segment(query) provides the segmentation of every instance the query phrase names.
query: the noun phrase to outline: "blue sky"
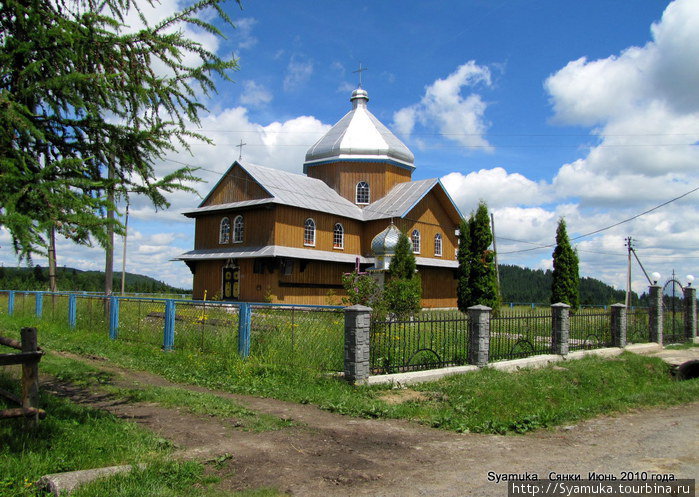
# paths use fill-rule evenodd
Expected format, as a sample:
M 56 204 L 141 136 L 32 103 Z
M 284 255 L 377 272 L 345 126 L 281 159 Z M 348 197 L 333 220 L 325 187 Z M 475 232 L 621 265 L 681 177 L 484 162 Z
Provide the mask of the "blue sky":
M 388 1 L 243 2 L 242 11 L 232 2 L 226 6 L 238 29 L 225 28 L 226 40 L 216 40 L 201 32 L 191 34 L 221 55 L 239 56 L 240 70 L 233 74 L 234 83 L 221 82 L 218 94 L 203 100 L 211 112 L 202 119 L 200 131 L 215 140 L 215 146 L 192 143 L 191 153 L 173 154 L 158 167 L 162 175 L 183 163 L 203 167 L 198 191 L 204 196 L 239 153 L 235 145 L 244 140 L 243 157 L 258 164 L 301 173 L 304 151 L 350 109 L 349 96 L 358 81 L 353 71 L 364 65 L 363 86 L 370 96 L 369 109 L 404 141 L 416 156 L 414 179 L 440 177 L 465 215 L 483 198 L 495 214 L 500 262 L 538 268 L 550 268 L 552 248 L 535 248 L 553 243 L 557 219 L 565 217 L 572 237 L 614 224 L 699 187 L 699 0 L 556 1 L 471 0 L 438 2 Z M 581 261 L 581 276 L 593 276 L 619 287 L 625 286 L 626 258 L 623 238 L 632 236 L 645 267 L 666 277 L 674 268 L 680 276 L 699 272 L 699 212 L 697 192 L 621 226 L 576 241 Z M 147 274 L 179 286 L 191 286 L 191 275 L 184 264 L 169 259 L 193 247 L 193 222 L 180 214 L 201 201 L 190 194 L 173 194 L 171 210 L 156 213 L 143 201 L 135 200 L 130 221 L 128 270 Z M 59 264 L 86 269 L 103 267 L 101 252 L 59 242 Z M 162 18 L 184 3 L 166 0 L 147 12 L 151 20 Z M 0 230 L 1 263 L 15 265 L 4 231 Z M 637 265 L 633 273 L 634 289 L 642 290 L 646 283 Z

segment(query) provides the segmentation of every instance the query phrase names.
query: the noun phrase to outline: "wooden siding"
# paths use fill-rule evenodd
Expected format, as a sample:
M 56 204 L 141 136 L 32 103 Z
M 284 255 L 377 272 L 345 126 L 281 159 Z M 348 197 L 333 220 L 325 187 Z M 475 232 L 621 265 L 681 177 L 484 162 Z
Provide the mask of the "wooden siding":
M 443 260 L 456 260 L 455 251 L 457 244 L 457 237 L 455 232 L 459 225 L 453 221 L 453 215 L 447 209 L 451 209 L 451 204 L 446 209 L 440 200 L 438 192 L 434 190 L 427 194 L 404 218 L 394 218 L 393 221 L 400 230 L 410 236 L 414 229 L 419 229 L 421 237 L 421 250 L 418 256 Z M 364 256 L 374 256 L 371 252 L 371 242 L 375 236 L 389 226 L 391 220 L 385 219 L 365 223 L 361 249 Z M 437 233 L 442 234 L 442 257 L 436 257 L 434 251 L 434 238 Z
M 269 198 L 270 196 L 249 174 L 237 164 L 229 170 L 224 177 L 210 193 L 208 197 L 202 205 L 203 206 L 215 205 L 254 199 Z
M 427 267 L 421 266 L 418 271 L 421 277 L 422 283 L 422 306 L 425 308 L 452 308 L 457 306 L 456 294 L 457 286 L 457 281 L 454 277 L 455 270 L 451 269 Z
M 459 226 L 453 220 L 451 215 L 440 201 L 437 191 L 433 190 L 418 203 L 401 221 L 399 228 L 410 235 L 414 229 L 419 229 L 421 237 L 421 250 L 419 256 L 447 260 L 456 260 L 455 250 L 457 246 L 457 237 L 455 233 Z M 434 251 L 434 238 L 437 233 L 442 234 L 442 257 L 436 257 Z
M 207 299 L 212 300 L 221 296 L 222 284 L 222 269 L 225 263 L 225 260 L 215 260 L 213 261 L 198 261 L 194 263 L 193 286 L 193 300 L 202 300 L 204 296 L 205 289 L 207 293 Z
M 308 176 L 322 180 L 343 197 L 354 203 L 356 199 L 356 185 L 363 180 L 370 185 L 370 203 L 384 197 L 397 183 L 411 181 L 411 171 L 391 164 L 362 162 L 358 163 L 342 162 L 308 167 Z
M 355 220 L 331 214 L 309 211 L 303 209 L 285 206 L 279 206 L 276 210 L 274 233 L 275 244 L 285 246 L 354 254 L 358 254 L 360 249 L 360 239 L 362 231 L 360 222 Z M 315 246 L 304 246 L 304 223 L 310 217 L 316 222 L 316 235 Z M 342 224 L 344 229 L 344 249 L 333 249 L 333 231 L 336 223 Z
M 300 272 L 299 260 L 295 260 L 292 275 L 282 275 L 277 263 L 272 273 L 253 274 L 254 259 L 239 259 L 237 262 L 240 268 L 240 301 L 249 302 L 264 302 L 270 296 L 273 303 L 320 305 L 341 305 L 341 298 L 347 295 L 343 288 L 332 288 L 341 284 L 341 275 L 354 269 L 352 264 L 332 263 L 317 261 L 309 261 L 304 271 Z M 419 271 L 422 281 L 423 298 L 422 307 L 429 308 L 456 307 L 456 282 L 453 269 L 420 267 Z M 199 300 L 203 298 L 204 290 L 207 290 L 207 299 L 213 299 L 221 296 L 222 269 L 226 261 L 198 261 L 195 266 L 193 298 Z
M 223 211 L 197 217 L 195 224 L 195 249 L 225 248 L 246 247 L 257 247 L 274 244 L 274 220 L 275 216 L 274 207 L 262 207 L 251 210 L 239 210 Z M 233 243 L 233 221 L 237 215 L 242 215 L 244 223 L 244 234 L 242 243 Z M 221 221 L 224 217 L 228 217 L 231 223 L 231 241 L 226 244 L 219 244 L 220 226 Z

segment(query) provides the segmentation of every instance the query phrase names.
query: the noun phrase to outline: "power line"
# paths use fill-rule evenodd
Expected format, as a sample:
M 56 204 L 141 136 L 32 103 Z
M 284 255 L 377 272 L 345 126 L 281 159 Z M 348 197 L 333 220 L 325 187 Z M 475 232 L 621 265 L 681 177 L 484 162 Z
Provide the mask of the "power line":
M 652 208 L 628 218 L 608 226 L 574 237 L 570 239 L 572 241 L 599 233 L 610 229 L 631 221 L 645 215 L 669 204 L 685 197 L 699 190 L 699 186 L 685 193 L 660 204 Z M 519 253 L 553 247 L 556 245 L 554 244 L 548 244 L 546 245 L 541 245 L 532 248 L 506 252 L 501 252 L 502 255 L 515 253 Z M 525 243 L 530 243 L 534 244 L 536 242 L 522 242 Z

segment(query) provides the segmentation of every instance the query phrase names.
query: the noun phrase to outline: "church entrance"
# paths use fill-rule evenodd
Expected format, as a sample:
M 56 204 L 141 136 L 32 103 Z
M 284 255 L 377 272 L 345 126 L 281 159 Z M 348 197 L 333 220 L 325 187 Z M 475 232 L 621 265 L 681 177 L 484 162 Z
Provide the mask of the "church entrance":
M 240 294 L 239 273 L 240 269 L 237 267 L 223 267 L 223 288 L 222 295 L 224 300 L 238 300 Z

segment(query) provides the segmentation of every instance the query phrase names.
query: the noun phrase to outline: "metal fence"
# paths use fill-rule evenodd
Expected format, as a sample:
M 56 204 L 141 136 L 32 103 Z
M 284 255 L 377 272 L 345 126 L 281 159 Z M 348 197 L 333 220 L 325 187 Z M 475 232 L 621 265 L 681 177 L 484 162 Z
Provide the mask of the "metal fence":
M 632 343 L 645 343 L 650 341 L 649 307 L 632 307 L 627 312 L 627 342 Z
M 409 320 L 372 320 L 370 336 L 370 370 L 375 374 L 402 372 L 429 369 L 467 364 L 468 355 L 468 315 L 456 311 L 421 313 Z
M 594 308 L 584 308 L 570 313 L 570 327 L 569 350 L 578 350 L 599 348 L 612 346 L 613 343 L 611 325 L 611 312 Z
M 491 318 L 490 325 L 490 339 L 489 356 L 491 361 L 521 358 L 539 354 L 551 354 L 551 324 L 552 320 L 550 308 L 512 308 L 501 311 L 498 315 Z
M 685 341 L 685 316 L 683 308 L 677 309 L 675 305 L 671 305 L 663 308 L 663 344 L 668 344 L 681 343 Z
M 343 345 L 344 329 L 343 308 L 338 306 L 304 306 L 154 298 L 109 296 L 85 293 L 61 293 L 0 291 L 0 314 L 9 313 L 19 317 L 36 317 L 113 339 L 137 343 L 144 346 L 166 350 L 182 350 L 227 357 L 237 355 L 243 357 L 251 356 L 260 362 L 283 365 L 295 365 L 328 371 L 341 371 L 343 367 Z

